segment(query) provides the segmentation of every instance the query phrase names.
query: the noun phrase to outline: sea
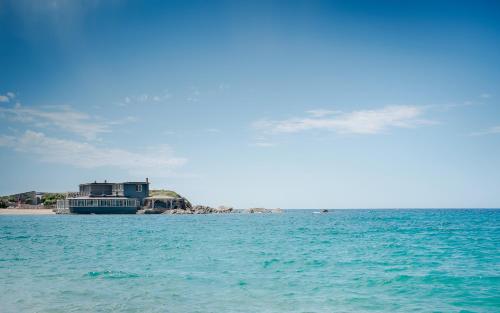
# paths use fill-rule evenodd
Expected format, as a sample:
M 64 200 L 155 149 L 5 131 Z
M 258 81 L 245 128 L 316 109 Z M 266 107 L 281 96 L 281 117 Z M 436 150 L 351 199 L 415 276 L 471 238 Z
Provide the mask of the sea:
M 273 312 L 500 312 L 500 210 L 480 209 L 410 210 L 332 210 L 320 215 L 313 210 L 287 210 L 282 214 L 160 215 L 106 215 L 0 216 L 0 312 Z

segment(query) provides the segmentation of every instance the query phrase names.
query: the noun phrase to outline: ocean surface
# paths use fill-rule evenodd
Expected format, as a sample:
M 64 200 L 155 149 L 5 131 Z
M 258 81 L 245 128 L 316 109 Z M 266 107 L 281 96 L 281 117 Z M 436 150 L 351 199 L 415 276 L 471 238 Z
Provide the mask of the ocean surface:
M 156 215 L 130 216 L 0 216 L 0 312 L 346 312 L 500 312 L 500 210 L 334 210 L 327 214 L 314 214 L 310 211 L 299 210 L 278 214 L 253 214 L 170 216 Z

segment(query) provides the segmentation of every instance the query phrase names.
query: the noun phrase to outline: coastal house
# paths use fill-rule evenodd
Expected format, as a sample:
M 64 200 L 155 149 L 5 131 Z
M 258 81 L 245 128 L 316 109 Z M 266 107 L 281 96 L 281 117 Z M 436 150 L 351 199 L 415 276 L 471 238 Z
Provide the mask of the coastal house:
M 96 181 L 92 183 L 80 184 L 78 193 L 69 196 L 62 200 L 58 200 L 57 205 L 58 210 L 68 209 L 70 213 L 89 214 L 135 214 L 140 207 L 144 204 L 144 200 L 149 196 L 149 182 L 147 178 L 145 182 L 132 182 L 110 183 L 106 181 L 101 183 Z

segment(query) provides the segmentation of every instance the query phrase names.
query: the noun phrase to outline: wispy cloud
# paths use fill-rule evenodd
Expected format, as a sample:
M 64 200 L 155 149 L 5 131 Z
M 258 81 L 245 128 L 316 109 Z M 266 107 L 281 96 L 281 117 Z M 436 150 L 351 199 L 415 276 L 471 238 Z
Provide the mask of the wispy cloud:
M 126 96 L 121 102 L 117 103 L 119 107 L 120 106 L 126 106 L 135 104 L 156 103 L 162 102 L 167 100 L 171 98 L 172 97 L 171 93 L 167 90 L 162 93 L 158 94 L 152 94 L 144 93 L 139 95 L 133 96 Z
M 488 101 L 492 96 L 491 94 L 487 93 L 482 93 L 463 101 L 454 101 L 449 103 L 445 103 L 429 105 L 426 107 L 442 111 L 447 111 L 451 109 L 470 107 L 482 106 L 487 104 L 490 101 Z
M 274 147 L 276 144 L 270 140 L 267 136 L 259 136 L 255 138 L 254 138 L 251 143 L 247 144 L 250 146 L 253 147 L 263 148 L 267 148 Z
M 310 110 L 305 112 L 309 114 L 313 117 L 317 117 L 315 118 L 327 116 L 329 115 L 341 113 L 341 111 L 337 111 L 321 109 L 316 109 L 314 110 Z
M 191 87 L 191 90 L 187 98 L 185 99 L 189 102 L 198 102 L 201 93 L 200 92 L 197 88 L 193 87 Z
M 14 121 L 28 124 L 35 127 L 44 127 L 48 128 L 53 127 L 79 135 L 88 140 L 96 139 L 99 134 L 103 133 L 110 132 L 110 126 L 121 123 L 120 121 L 101 121 L 85 113 L 75 111 L 66 106 L 54 107 L 45 107 L 49 110 L 22 106 L 18 102 L 15 106 L 7 108 L 0 108 L 0 116 Z
M 0 102 L 9 102 L 13 99 L 14 99 L 16 95 L 14 95 L 16 94 L 12 92 L 8 92 L 4 95 L 0 95 Z
M 274 147 L 275 145 L 274 143 L 268 142 L 254 142 L 256 143 L 251 143 L 250 146 L 252 146 L 262 148 L 267 148 Z
M 471 133 L 470 135 L 473 136 L 492 135 L 493 134 L 500 134 L 500 125 L 498 126 L 494 126 L 484 130 Z
M 89 143 L 48 137 L 44 133 L 27 130 L 22 135 L 14 136 L 0 135 L 0 146 L 7 147 L 19 152 L 28 153 L 35 157 L 40 161 L 59 164 L 64 164 L 82 168 L 114 167 L 126 170 L 132 173 L 151 173 L 157 176 L 164 175 L 168 175 L 173 170 L 185 164 L 187 159 L 174 156 L 169 146 L 165 145 L 158 145 L 143 149 L 139 152 L 135 152 L 122 149 L 97 146 Z
M 275 133 L 296 133 L 311 130 L 323 130 L 332 131 L 343 134 L 375 134 L 383 132 L 391 128 L 413 128 L 421 125 L 435 123 L 422 118 L 424 111 L 423 107 L 413 106 L 387 106 L 380 109 L 372 110 L 363 110 L 337 114 L 334 116 L 325 116 L 326 111 L 321 111 L 315 110 L 316 116 L 299 117 L 282 120 L 269 120 L 263 119 L 253 123 L 253 128 L 263 131 Z
M 230 89 L 230 85 L 226 83 L 220 83 L 218 87 L 220 91 L 224 91 L 228 89 Z

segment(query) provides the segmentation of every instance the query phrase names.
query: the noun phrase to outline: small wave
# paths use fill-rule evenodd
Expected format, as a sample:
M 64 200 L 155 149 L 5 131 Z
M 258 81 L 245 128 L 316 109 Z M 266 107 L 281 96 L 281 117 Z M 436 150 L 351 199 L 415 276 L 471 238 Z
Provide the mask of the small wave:
M 312 260 L 312 261 L 305 263 L 308 265 L 314 267 L 323 267 L 328 263 L 324 260 Z
M 28 239 L 32 237 L 28 235 L 20 235 L 18 236 L 4 236 L 0 237 L 1 240 L 17 240 Z
M 247 282 L 243 280 L 239 280 L 238 285 L 241 286 L 245 286 L 249 284 Z
M 85 276 L 92 278 L 113 279 L 121 279 L 132 278 L 136 278 L 140 277 L 140 275 L 133 273 L 121 271 L 111 271 L 107 270 L 109 271 L 94 271 L 88 272 Z
M 266 268 L 274 264 L 279 262 L 279 260 L 274 258 L 274 259 L 264 261 L 263 266 L 265 268 Z

